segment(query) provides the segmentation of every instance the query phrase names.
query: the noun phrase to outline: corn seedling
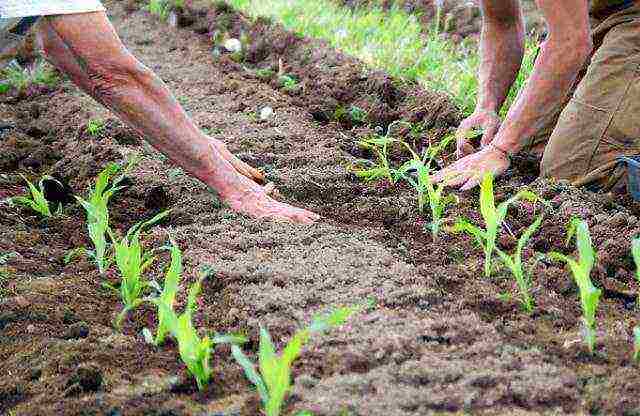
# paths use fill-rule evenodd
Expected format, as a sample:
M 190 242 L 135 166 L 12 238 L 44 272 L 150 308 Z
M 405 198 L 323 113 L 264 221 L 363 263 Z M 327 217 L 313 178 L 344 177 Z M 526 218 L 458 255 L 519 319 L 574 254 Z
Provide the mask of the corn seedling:
M 95 137 L 99 136 L 102 132 L 104 132 L 106 126 L 105 125 L 104 121 L 100 120 L 90 120 L 87 125 L 86 129 L 89 135 Z
M 125 178 L 122 174 L 110 184 L 110 178 L 122 170 L 121 166 L 111 162 L 98 176 L 96 183 L 94 188 L 90 189 L 90 194 L 88 200 L 79 197 L 75 197 L 85 210 L 87 215 L 87 225 L 90 238 L 94 245 L 94 250 L 86 252 L 95 262 L 100 273 L 103 274 L 108 268 L 111 262 L 107 255 L 108 244 L 106 237 L 109 227 L 109 222 L 108 203 L 112 196 L 124 187 L 117 185 Z M 131 168 L 137 160 L 132 158 L 124 172 Z
M 0 92 L 6 93 L 13 88 L 18 91 L 23 91 L 32 85 L 54 86 L 58 81 L 56 74 L 54 72 L 47 69 L 43 62 L 38 62 L 33 69 L 23 68 L 16 62 L 14 61 L 0 72 L 1 77 L 0 82 Z
M 390 147 L 394 145 L 399 144 L 411 154 L 413 159 L 420 159 L 410 146 L 401 140 L 391 137 L 392 128 L 397 124 L 409 124 L 404 122 L 398 121 L 389 125 L 386 136 L 376 135 L 358 143 L 361 148 L 373 152 L 377 160 L 375 163 L 367 159 L 358 160 L 355 166 L 352 168 L 357 177 L 365 181 L 370 182 L 386 179 L 391 183 L 395 183 L 397 179 L 396 171 L 391 165 L 388 158 Z
M 443 197 L 443 193 L 445 186 L 444 182 L 435 186 L 431 177 L 433 161 L 443 148 L 447 146 L 450 141 L 454 139 L 454 136 L 449 136 L 436 146 L 430 146 L 424 153 L 422 159 L 414 152 L 412 152 L 413 158 L 402 166 L 396 173 L 396 180 L 401 177 L 405 179 L 416 191 L 418 196 L 418 208 L 421 213 L 424 212 L 424 206 L 428 201 L 432 216 L 432 220 L 428 227 L 431 229 L 433 241 L 437 240 L 442 221 L 442 216 L 446 207 L 451 204 L 457 203 L 458 197 L 452 194 Z
M 165 211 L 145 222 L 139 223 L 133 226 L 122 239 L 118 240 L 114 233 L 109 229 L 107 230 L 113 242 L 115 260 L 121 275 L 121 280 L 119 289 L 112 288 L 120 293 L 121 299 L 124 305 L 123 309 L 116 319 L 116 327 L 120 327 L 123 319 L 128 312 L 138 307 L 143 301 L 142 296 L 144 291 L 150 284 L 143 279 L 143 272 L 150 266 L 154 259 L 153 252 L 145 251 L 140 242 L 140 234 L 142 230 L 156 223 L 168 215 L 171 211 Z
M 639 283 L 640 283 L 640 238 L 636 238 L 632 240 L 632 254 L 636 268 L 636 278 Z M 636 302 L 637 306 L 640 306 L 640 296 L 639 294 Z
M 162 289 L 158 288 L 160 293 L 155 302 L 164 304 L 167 308 L 158 308 L 158 323 L 155 338 L 147 328 L 143 329 L 143 334 L 147 342 L 156 346 L 161 345 L 165 342 L 166 336 L 171 333 L 171 329 L 169 325 L 170 319 L 166 314 L 166 310 L 173 311 L 176 295 L 178 291 L 182 272 L 182 254 L 179 248 L 174 241 L 171 241 L 171 263 L 165 274 L 164 283 Z
M 590 234 L 588 226 L 585 221 L 575 218 L 570 222 L 568 231 L 567 244 L 576 236 L 578 255 L 577 261 L 560 253 L 551 253 L 550 258 L 565 262 L 569 265 L 580 292 L 580 297 L 583 314 L 583 338 L 588 347 L 590 352 L 593 353 L 595 348 L 596 334 L 596 313 L 601 295 L 602 291 L 594 286 L 590 278 L 590 274 L 595 262 L 596 254 L 593 248 Z
M 498 232 L 503 223 L 510 205 L 522 199 L 534 202 L 538 200 L 538 196 L 529 190 L 523 190 L 496 207 L 493 191 L 493 176 L 486 173 L 480 185 L 480 211 L 485 224 L 485 229 L 482 229 L 461 218 L 454 227 L 454 231 L 459 232 L 463 231 L 472 235 L 484 251 L 484 275 L 487 277 L 491 276 L 491 262 L 496 246 L 496 240 L 498 237 Z
M 366 111 L 363 109 L 359 107 L 355 106 L 351 106 L 349 113 L 350 118 L 353 123 L 364 124 L 366 123 L 368 115 Z
M 542 215 L 524 231 L 519 239 L 515 253 L 512 255 L 508 255 L 498 248 L 495 249 L 503 262 L 509 269 L 513 275 L 517 283 L 520 293 L 520 299 L 523 309 L 528 313 L 533 312 L 534 305 L 534 301 L 530 292 L 532 285 L 532 270 L 525 272 L 522 262 L 522 253 L 524 248 L 532 236 L 540 227 L 542 220 Z
M 298 80 L 294 77 L 290 75 L 280 75 L 279 80 L 280 84 L 285 91 L 292 91 L 296 89 L 298 85 Z
M 529 190 L 522 190 L 512 197 L 496 207 L 493 189 L 493 176 L 487 173 L 484 177 L 480 187 L 480 203 L 481 213 L 485 222 L 485 229 L 482 229 L 461 218 L 454 227 L 454 231 L 459 232 L 466 232 L 472 235 L 483 249 L 485 254 L 484 269 L 484 273 L 486 277 L 490 277 L 492 257 L 496 247 L 496 241 L 498 233 L 503 223 L 510 205 L 520 200 L 524 199 L 533 202 L 538 201 L 537 195 Z
M 291 387 L 291 368 L 294 361 L 300 356 L 303 347 L 313 334 L 322 333 L 330 329 L 344 324 L 348 318 L 360 309 L 355 307 L 343 307 L 333 311 L 328 315 L 315 318 L 309 327 L 296 333 L 285 347 L 281 354 L 276 354 L 276 349 L 269 333 L 265 328 L 260 327 L 260 341 L 258 357 L 258 369 L 237 345 L 232 345 L 232 354 L 236 360 L 242 367 L 248 380 L 255 385 L 260 396 L 267 416 L 279 416 L 286 396 Z
M 634 340 L 634 347 L 633 360 L 636 362 L 640 362 L 640 327 L 636 326 L 633 330 Z
M 13 204 L 25 206 L 31 209 L 44 217 L 51 217 L 53 214 L 49 205 L 49 201 L 45 198 L 44 191 L 44 181 L 49 180 L 59 182 L 50 176 L 43 176 L 38 183 L 38 187 L 32 184 L 22 173 L 21 176 L 28 185 L 30 192 L 30 196 L 19 196 L 11 198 L 10 201 Z M 57 210 L 53 213 L 58 214 L 62 213 L 62 208 L 59 204 Z
M 159 311 L 165 318 L 165 325 L 177 342 L 181 359 L 185 364 L 190 374 L 195 378 L 198 388 L 202 390 L 207 387 L 212 375 L 212 370 L 210 364 L 211 356 L 215 345 L 222 343 L 244 343 L 244 338 L 228 335 L 216 335 L 210 339 L 208 336 L 200 337 L 192 322 L 192 318 L 197 306 L 197 298 L 201 291 L 201 287 L 204 276 L 190 287 L 185 311 L 179 315 L 164 301 L 158 298 L 150 300 L 157 306 Z

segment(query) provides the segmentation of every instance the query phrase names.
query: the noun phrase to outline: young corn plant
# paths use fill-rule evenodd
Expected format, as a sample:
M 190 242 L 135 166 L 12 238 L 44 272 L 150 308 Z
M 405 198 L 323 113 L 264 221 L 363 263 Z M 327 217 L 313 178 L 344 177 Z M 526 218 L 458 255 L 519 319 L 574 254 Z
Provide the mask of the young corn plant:
M 393 183 L 397 180 L 395 170 L 391 165 L 388 158 L 390 147 L 396 144 L 399 144 L 412 154 L 412 159 L 421 159 L 404 141 L 390 137 L 393 126 L 397 124 L 409 124 L 407 123 L 398 121 L 389 125 L 386 136 L 375 136 L 359 142 L 359 146 L 364 149 L 372 151 L 376 155 L 377 162 L 373 162 L 367 159 L 359 160 L 353 169 L 356 176 L 368 182 L 372 182 L 387 178 L 390 183 Z
M 588 226 L 586 222 L 575 217 L 570 223 L 568 231 L 567 245 L 575 235 L 577 243 L 578 255 L 577 261 L 560 253 L 550 253 L 550 257 L 555 260 L 562 261 L 568 264 L 571 270 L 580 292 L 580 297 L 583 314 L 583 338 L 590 352 L 593 353 L 595 349 L 596 335 L 596 313 L 602 293 L 602 291 L 594 286 L 590 278 L 591 271 L 595 263 L 596 255 L 592 242 Z
M 114 233 L 108 228 L 108 232 L 112 240 L 115 256 L 115 260 L 121 275 L 121 280 L 119 289 L 112 288 L 120 293 L 121 299 L 124 305 L 123 309 L 116 319 L 116 327 L 120 328 L 123 320 L 128 312 L 133 310 L 143 303 L 142 294 L 149 284 L 143 277 L 144 271 L 150 266 L 154 259 L 153 252 L 145 251 L 140 242 L 140 234 L 143 229 L 156 223 L 168 215 L 170 211 L 165 211 L 145 222 L 139 223 L 133 226 L 122 239 L 118 240 Z
M 179 353 L 189 372 L 195 379 L 199 390 L 205 389 L 210 381 L 213 373 L 210 363 L 213 350 L 216 344 L 225 343 L 241 343 L 245 341 L 243 338 L 230 335 L 216 335 L 211 338 L 207 336 L 201 337 L 193 325 L 192 318 L 197 306 L 197 298 L 201 291 L 202 280 L 206 277 L 202 277 L 191 286 L 188 294 L 187 305 L 183 313 L 178 316 L 170 305 L 159 297 L 150 301 L 157 306 L 159 313 L 163 314 L 165 321 L 165 326 L 176 340 L 178 344 Z
M 632 240 L 632 254 L 636 268 L 636 279 L 640 284 L 640 238 L 636 238 Z M 636 303 L 636 307 L 640 308 L 640 295 L 639 293 Z
M 247 378 L 257 389 L 264 407 L 264 411 L 267 416 L 279 416 L 286 396 L 292 386 L 291 375 L 291 368 L 293 363 L 301 354 L 303 346 L 313 334 L 322 333 L 330 329 L 343 325 L 350 316 L 361 309 L 356 307 L 343 307 L 335 310 L 325 316 L 315 318 L 309 327 L 296 333 L 285 347 L 281 354 L 276 354 L 276 349 L 269 333 L 265 328 L 260 327 L 260 340 L 258 358 L 258 370 L 254 364 L 244 353 L 238 345 L 232 345 L 232 354 L 243 369 Z
M 534 300 L 530 292 L 532 285 L 532 269 L 527 272 L 523 269 L 522 254 L 524 248 L 532 236 L 540 227 L 542 220 L 542 216 L 539 216 L 534 223 L 529 226 L 521 236 L 518 242 L 514 255 L 509 255 L 496 247 L 496 251 L 503 262 L 509 269 L 514 276 L 520 292 L 520 301 L 523 308 L 529 314 L 533 312 L 534 306 Z
M 95 249 L 87 252 L 97 265 L 100 274 L 104 274 L 109 267 L 111 262 L 107 255 L 108 245 L 106 235 L 109 228 L 109 222 L 108 203 L 113 194 L 123 188 L 115 186 L 108 187 L 109 183 L 110 177 L 119 171 L 120 167 L 116 164 L 110 164 L 100 173 L 96 182 L 95 188 L 90 191 L 90 195 L 88 200 L 76 196 L 76 198 L 85 210 L 87 215 L 87 225 L 89 236 L 92 241 Z
M 416 153 L 412 151 L 413 158 L 407 162 L 395 172 L 395 178 L 396 182 L 400 178 L 404 179 L 417 191 L 418 209 L 422 213 L 427 202 L 428 202 L 432 217 L 432 220 L 428 227 L 431 229 L 432 239 L 436 242 L 443 221 L 442 216 L 447 206 L 458 202 L 457 196 L 452 194 L 444 196 L 443 193 L 445 186 L 444 182 L 435 186 L 431 178 L 432 172 L 432 166 L 435 159 L 442 149 L 448 145 L 456 136 L 449 136 L 436 146 L 430 146 L 424 153 L 423 157 L 419 157 Z
M 158 308 L 158 323 L 155 337 L 152 335 L 149 329 L 144 328 L 143 333 L 145 340 L 149 343 L 157 346 L 161 345 L 165 342 L 167 335 L 171 334 L 170 320 L 166 313 L 167 310 L 173 311 L 176 297 L 179 287 L 182 271 L 182 254 L 179 248 L 174 241 L 171 241 L 171 262 L 165 274 L 164 283 L 159 295 L 155 301 L 164 304 L 167 308 Z
M 118 185 L 125 178 L 122 174 L 110 183 L 110 178 L 121 171 L 121 166 L 111 162 L 98 176 L 96 183 L 94 188 L 90 189 L 90 194 L 88 200 L 75 196 L 76 200 L 80 203 L 85 210 L 87 215 L 87 226 L 90 238 L 94 245 L 94 250 L 86 252 L 95 262 L 101 275 L 104 274 L 112 262 L 107 255 L 108 245 L 106 237 L 109 227 L 109 222 L 108 203 L 112 196 L 124 187 Z M 128 169 L 134 162 L 130 162 Z
M 90 120 L 87 124 L 86 129 L 88 134 L 94 137 L 98 136 L 104 132 L 106 128 L 106 123 L 102 120 L 96 119 L 94 120 Z
M 480 203 L 481 213 L 485 222 L 485 229 L 480 228 L 463 219 L 459 219 L 453 230 L 457 232 L 466 232 L 472 235 L 483 249 L 485 254 L 484 269 L 484 273 L 486 277 L 490 277 L 493 254 L 496 248 L 496 242 L 498 233 L 503 223 L 510 205 L 520 200 L 524 199 L 533 202 L 539 201 L 537 195 L 529 190 L 523 190 L 519 192 L 514 196 L 500 204 L 496 208 L 493 187 L 493 176 L 487 173 L 484 177 L 480 187 Z
M 52 87 L 58 82 L 58 78 L 55 72 L 48 70 L 43 61 L 39 61 L 33 68 L 22 68 L 16 61 L 12 61 L 8 66 L 0 71 L 0 93 L 5 93 L 13 89 L 20 92 L 25 90 L 33 85 L 39 85 Z
M 62 209 L 61 204 L 53 213 L 50 207 L 49 202 L 45 197 L 44 192 L 44 181 L 49 180 L 59 182 L 50 176 L 43 176 L 38 183 L 38 187 L 31 183 L 23 174 L 20 175 L 27 184 L 30 191 L 30 196 L 18 196 L 10 199 L 11 203 L 24 206 L 29 208 L 41 215 L 43 217 L 51 217 L 55 214 L 57 215 L 61 213 Z

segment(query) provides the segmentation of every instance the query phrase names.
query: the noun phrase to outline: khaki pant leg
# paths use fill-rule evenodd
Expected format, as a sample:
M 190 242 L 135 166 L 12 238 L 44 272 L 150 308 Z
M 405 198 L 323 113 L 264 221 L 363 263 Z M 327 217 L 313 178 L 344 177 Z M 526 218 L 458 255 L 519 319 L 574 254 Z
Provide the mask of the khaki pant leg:
M 562 112 L 544 153 L 541 165 L 541 176 L 570 180 L 582 185 L 597 181 L 602 182 L 612 175 L 616 156 L 640 154 L 640 8 L 634 7 L 611 17 L 603 22 L 594 32 L 598 47 L 584 76 L 568 104 Z

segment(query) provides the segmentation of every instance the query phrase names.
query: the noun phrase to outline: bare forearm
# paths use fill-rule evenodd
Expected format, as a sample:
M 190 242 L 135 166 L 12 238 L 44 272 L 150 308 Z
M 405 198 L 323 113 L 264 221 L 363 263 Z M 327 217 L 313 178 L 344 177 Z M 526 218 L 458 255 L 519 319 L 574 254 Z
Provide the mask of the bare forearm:
M 479 94 L 477 102 L 477 110 L 498 112 L 505 100 L 511 86 L 515 80 L 522 62 L 524 51 L 524 25 L 522 16 L 519 6 L 515 3 L 513 12 L 514 17 L 505 21 L 485 16 L 480 45 L 481 60 L 479 72 Z
M 567 48 L 567 42 L 551 40 L 543 45 L 532 75 L 517 101 L 510 110 L 496 138 L 496 144 L 509 152 L 514 153 L 522 149 L 526 140 L 537 132 L 549 114 L 553 113 L 564 100 L 569 92 L 579 72 L 589 56 L 590 46 Z

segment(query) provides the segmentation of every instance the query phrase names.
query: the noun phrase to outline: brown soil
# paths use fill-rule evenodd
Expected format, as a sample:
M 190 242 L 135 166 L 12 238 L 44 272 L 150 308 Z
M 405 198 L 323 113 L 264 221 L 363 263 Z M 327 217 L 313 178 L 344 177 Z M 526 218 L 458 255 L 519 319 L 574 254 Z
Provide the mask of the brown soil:
M 35 178 L 50 172 L 80 195 L 108 161 L 122 162 L 132 152 L 144 155 L 111 205 L 113 227 L 123 230 L 165 208 L 173 210 L 167 221 L 151 230 L 144 239 L 148 247 L 161 247 L 172 234 L 185 254 L 185 287 L 204 265 L 217 271 L 205 284 L 196 324 L 213 332 L 246 331 L 252 339 L 247 351 L 255 351 L 258 323 L 266 325 L 280 344 L 313 314 L 335 304 L 352 304 L 375 298 L 376 305 L 343 328 L 313 340 L 294 368 L 295 389 L 289 400 L 289 409 L 311 409 L 319 415 L 412 415 L 467 414 L 490 415 L 576 414 L 631 415 L 640 412 L 640 384 L 637 367 L 631 361 L 631 330 L 636 324 L 634 270 L 629 252 L 630 239 L 639 233 L 638 207 L 624 198 L 592 194 L 560 183 L 533 182 L 532 188 L 551 202 L 541 232 L 534 237 L 525 256 L 530 260 L 536 252 L 564 251 L 564 226 L 573 215 L 588 220 L 600 258 L 592 277 L 606 292 L 598 314 L 600 332 L 597 355 L 589 356 L 579 342 L 579 305 L 575 286 L 565 267 L 544 260 L 535 270 L 536 311 L 531 317 L 521 312 L 516 301 L 499 295 L 517 293 L 507 271 L 499 268 L 491 279 L 482 277 L 482 255 L 467 236 L 445 234 L 435 243 L 422 227 L 430 218 L 418 214 L 409 188 L 363 184 L 347 169 L 357 157 L 368 157 L 356 146 L 356 141 L 400 118 L 417 126 L 404 137 L 419 146 L 439 138 L 456 124 L 459 116 L 447 99 L 364 69 L 360 63 L 317 42 L 297 37 L 264 21 L 252 22 L 223 7 L 206 12 L 191 12 L 185 28 L 173 29 L 129 4 L 107 2 L 116 28 L 129 48 L 164 79 L 199 125 L 266 172 L 288 202 L 319 212 L 325 219 L 312 227 L 246 219 L 221 205 L 214 194 L 144 144 L 138 136 L 66 81 L 56 91 L 34 91 L 26 96 L 2 98 L 0 114 L 17 127 L 0 136 L 0 198 L 25 192 L 18 172 Z M 69 201 L 68 190 L 51 187 L 49 198 L 65 202 L 64 215 L 43 221 L 30 212 L 4 204 L 0 206 L 0 254 L 16 252 L 0 270 L 0 415 L 256 415 L 256 396 L 224 346 L 217 349 L 213 363 L 216 373 L 212 386 L 200 394 L 189 379 L 172 343 L 158 349 L 146 345 L 139 332 L 153 323 L 153 311 L 146 307 L 130 316 L 121 334 L 111 327 L 120 306 L 117 297 L 100 285 L 104 280 L 86 259 L 64 265 L 66 251 L 89 243 L 81 209 Z M 212 53 L 211 34 L 218 30 L 237 38 L 243 32 L 250 46 L 241 63 Z M 511 208 L 500 241 L 504 249 L 513 248 L 515 235 L 534 220 L 535 208 L 523 202 Z M 533 181 L 536 171 L 523 160 L 495 188 L 502 200 Z M 476 193 L 464 193 L 447 215 L 479 221 Z M 286 72 L 300 80 L 295 88 L 286 92 L 275 78 L 260 79 L 254 69 L 277 68 L 281 59 Z M 86 134 L 86 122 L 94 117 L 108 120 L 106 131 L 95 139 Z M 369 112 L 364 126 L 338 116 L 353 105 Z M 160 280 L 168 259 L 165 252 L 149 275 Z M 274 118 L 260 122 L 257 112 L 266 105 L 275 109 Z M 117 278 L 111 269 L 106 280 Z

